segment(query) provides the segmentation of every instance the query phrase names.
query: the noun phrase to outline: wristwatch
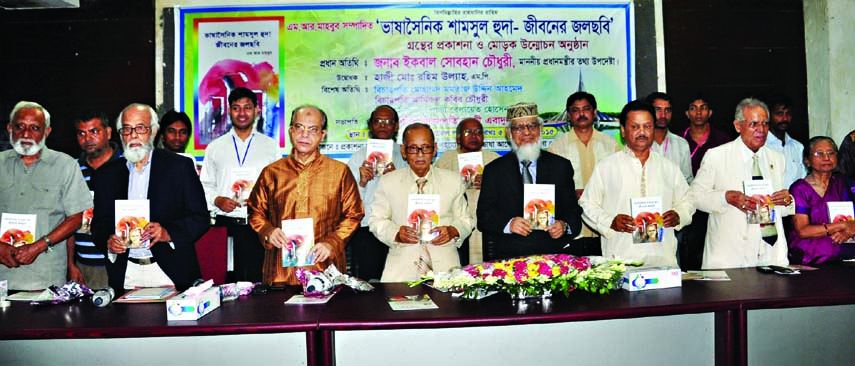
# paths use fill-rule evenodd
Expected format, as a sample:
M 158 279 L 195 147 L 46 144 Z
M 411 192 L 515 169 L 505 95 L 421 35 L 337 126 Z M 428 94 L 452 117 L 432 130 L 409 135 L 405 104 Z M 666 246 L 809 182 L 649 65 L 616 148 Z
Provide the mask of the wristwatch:
M 52 251 L 52 247 L 55 245 L 47 235 L 45 235 L 40 239 L 45 241 L 47 246 L 46 249 L 47 252 L 51 252 Z

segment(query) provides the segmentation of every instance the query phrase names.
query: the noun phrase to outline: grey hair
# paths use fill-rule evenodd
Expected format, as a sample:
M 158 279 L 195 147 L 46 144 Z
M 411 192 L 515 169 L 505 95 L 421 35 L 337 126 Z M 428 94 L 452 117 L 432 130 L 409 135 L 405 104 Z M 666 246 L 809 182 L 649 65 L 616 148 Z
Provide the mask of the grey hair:
M 45 118 L 45 129 L 50 128 L 50 113 L 43 107 L 39 104 L 34 102 L 25 101 L 21 101 L 15 105 L 13 109 L 10 114 L 10 123 L 13 121 L 16 115 L 20 111 L 26 109 L 36 109 L 40 110 L 43 114 Z
M 153 108 L 145 104 L 139 103 L 132 103 L 123 109 L 120 113 L 117 119 L 116 123 L 117 131 L 121 131 L 122 127 L 122 120 L 124 112 L 132 108 L 142 107 L 146 109 L 150 114 L 150 127 L 152 130 L 152 136 L 156 135 L 156 130 L 159 130 L 159 125 L 157 113 Z
M 749 108 L 762 107 L 766 113 L 768 119 L 769 114 L 769 110 L 766 104 L 758 99 L 752 98 L 745 98 L 737 104 L 735 112 L 735 118 L 737 121 L 744 122 L 745 120 L 744 113 L 744 109 Z

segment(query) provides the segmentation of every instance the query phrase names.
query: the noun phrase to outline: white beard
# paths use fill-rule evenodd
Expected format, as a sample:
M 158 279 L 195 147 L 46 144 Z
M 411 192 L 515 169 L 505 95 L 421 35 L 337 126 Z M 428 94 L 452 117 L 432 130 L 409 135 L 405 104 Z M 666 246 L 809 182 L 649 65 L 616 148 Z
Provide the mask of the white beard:
M 38 154 L 45 146 L 44 137 L 40 142 L 36 143 L 35 140 L 22 138 L 14 142 L 10 134 L 10 143 L 12 144 L 13 148 L 19 155 L 26 156 L 30 156 Z M 28 146 L 24 146 L 22 142 L 28 142 L 32 144 Z
M 142 160 L 147 157 L 149 153 L 153 150 L 153 141 L 149 140 L 140 147 L 128 147 L 123 141 L 123 147 L 124 151 L 123 154 L 127 161 L 132 163 L 136 163 Z
M 512 149 L 516 154 L 519 161 L 527 160 L 530 161 L 535 161 L 539 158 L 541 151 L 541 137 L 536 142 L 528 144 L 521 146 L 517 146 L 515 142 L 511 138 L 510 143 Z

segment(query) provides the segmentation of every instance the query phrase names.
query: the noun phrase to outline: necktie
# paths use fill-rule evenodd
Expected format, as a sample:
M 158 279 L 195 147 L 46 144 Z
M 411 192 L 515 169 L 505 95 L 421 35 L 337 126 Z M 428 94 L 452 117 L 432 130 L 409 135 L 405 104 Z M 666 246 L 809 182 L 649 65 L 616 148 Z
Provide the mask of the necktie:
M 533 184 L 533 179 L 531 174 L 529 168 L 531 164 L 531 161 L 527 160 L 523 160 L 522 163 L 523 167 L 522 171 L 523 183 L 526 184 Z
M 427 245 L 430 245 L 429 241 L 422 240 L 423 235 L 428 234 L 420 232 L 423 227 L 419 221 L 418 233 L 419 237 L 419 256 L 417 265 L 420 275 L 424 276 L 428 274 L 428 272 L 432 270 L 432 260 Z M 427 178 L 418 178 L 416 181 L 418 192 L 418 194 L 424 194 L 424 188 L 427 182 Z M 430 218 L 424 218 L 424 220 L 430 220 Z M 428 226 L 432 228 L 432 225 Z
M 770 224 L 760 224 L 761 234 L 763 239 L 766 243 L 770 245 L 774 245 L 777 240 L 777 231 L 776 227 L 774 223 Z M 763 178 L 762 172 L 760 168 L 759 159 L 759 155 L 755 154 L 752 156 L 753 160 L 752 175 L 752 180 L 762 180 Z

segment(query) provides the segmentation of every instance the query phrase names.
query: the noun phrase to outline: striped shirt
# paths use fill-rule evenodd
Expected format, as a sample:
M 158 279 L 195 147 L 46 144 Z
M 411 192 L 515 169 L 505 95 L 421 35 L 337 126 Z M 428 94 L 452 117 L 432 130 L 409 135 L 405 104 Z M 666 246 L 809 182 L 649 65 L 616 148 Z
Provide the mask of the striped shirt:
M 75 243 L 74 254 L 75 260 L 81 264 L 89 266 L 98 266 L 103 267 L 105 262 L 105 255 L 100 252 L 95 246 L 90 234 L 79 231 L 74 234 Z M 82 174 L 91 194 L 93 185 L 91 180 L 95 170 L 87 161 L 84 153 L 77 160 Z M 113 150 L 112 155 L 109 162 L 122 156 L 119 150 L 119 145 L 111 141 L 109 143 Z M 84 212 L 84 221 L 87 214 Z

